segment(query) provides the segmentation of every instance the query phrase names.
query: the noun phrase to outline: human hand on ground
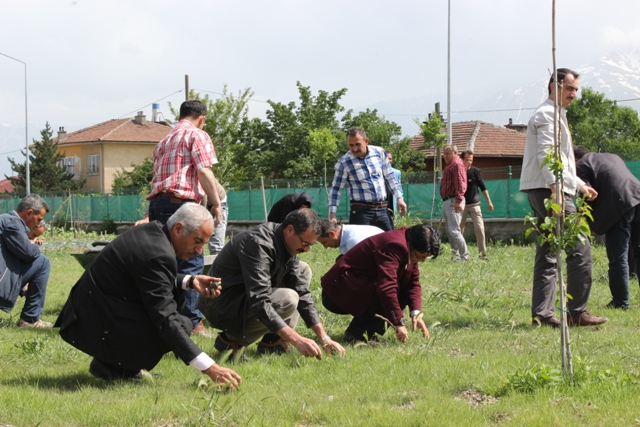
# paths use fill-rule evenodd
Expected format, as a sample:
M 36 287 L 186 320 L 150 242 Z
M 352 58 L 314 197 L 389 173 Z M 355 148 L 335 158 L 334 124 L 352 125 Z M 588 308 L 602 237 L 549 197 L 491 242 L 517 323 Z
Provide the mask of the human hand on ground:
M 208 376 L 213 382 L 226 385 L 232 390 L 238 388 L 241 383 L 242 379 L 237 373 L 232 370 L 228 368 L 223 367 L 217 364 L 213 364 L 212 366 L 202 372 Z

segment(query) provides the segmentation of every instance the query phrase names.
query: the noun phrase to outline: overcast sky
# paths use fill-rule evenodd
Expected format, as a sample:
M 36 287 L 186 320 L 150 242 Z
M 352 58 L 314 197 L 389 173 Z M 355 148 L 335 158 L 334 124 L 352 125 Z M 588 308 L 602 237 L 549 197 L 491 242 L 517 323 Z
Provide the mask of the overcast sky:
M 133 116 L 138 109 L 151 116 L 151 103 L 160 100 L 161 111 L 169 117 L 168 100 L 177 105 L 184 100 L 184 75 L 189 75 L 191 88 L 220 93 L 225 83 L 234 94 L 247 87 L 255 92 L 249 115 L 263 115 L 267 99 L 284 102 L 297 101 L 296 80 L 315 91 L 349 89 L 341 104 L 356 111 L 381 101 L 419 98 L 447 92 L 447 0 L 378 1 L 365 0 L 252 0 L 244 1 L 192 0 L 186 1 L 150 0 L 0 0 L 0 52 L 27 63 L 29 141 L 38 137 L 47 120 L 55 131 L 62 125 L 69 133 L 114 118 Z M 551 22 L 551 0 L 451 0 L 451 74 L 453 95 L 494 92 L 527 84 L 546 77 L 552 65 Z M 611 52 L 640 46 L 640 2 L 636 0 L 557 0 L 556 13 L 556 51 L 558 66 L 577 68 Z M 25 144 L 24 65 L 0 55 L 0 174 L 11 174 L 6 156 L 24 161 L 19 151 Z M 392 121 L 394 111 L 379 111 Z M 415 115 L 425 117 L 431 111 L 415 111 Z M 446 97 L 439 100 L 446 112 Z

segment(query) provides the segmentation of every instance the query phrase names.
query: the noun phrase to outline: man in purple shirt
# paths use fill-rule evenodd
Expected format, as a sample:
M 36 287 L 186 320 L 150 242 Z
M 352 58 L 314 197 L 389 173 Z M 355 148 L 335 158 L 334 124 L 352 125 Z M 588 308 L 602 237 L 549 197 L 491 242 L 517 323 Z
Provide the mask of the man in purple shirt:
M 443 172 L 440 188 L 440 193 L 443 200 L 443 215 L 445 220 L 446 230 L 453 253 L 452 261 L 467 261 L 469 257 L 468 249 L 460 228 L 460 224 L 465 206 L 465 194 L 467 187 L 467 180 L 466 167 L 458 154 L 456 145 L 446 145 L 443 150 L 443 156 L 447 165 Z

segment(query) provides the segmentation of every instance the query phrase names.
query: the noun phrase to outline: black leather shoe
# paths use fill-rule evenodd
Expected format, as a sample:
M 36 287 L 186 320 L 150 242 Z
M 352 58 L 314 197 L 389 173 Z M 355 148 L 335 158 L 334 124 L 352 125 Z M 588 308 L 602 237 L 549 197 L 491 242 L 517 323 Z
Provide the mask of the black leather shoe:
M 354 334 L 348 330 L 344 332 L 344 339 L 343 337 L 344 342 L 351 344 L 354 344 L 360 342 L 366 342 L 366 341 L 363 334 L 358 335 Z
M 535 316 L 532 320 L 532 325 L 537 326 L 543 326 L 558 327 L 561 325 L 561 321 L 557 318 L 554 316 L 552 316 L 544 318 L 539 316 Z
M 351 344 L 366 343 L 374 346 L 378 344 L 379 338 L 375 333 L 370 333 L 368 341 L 365 337 L 366 334 L 356 335 L 347 330 L 344 335 L 343 339 L 345 343 Z
M 288 342 L 281 338 L 276 341 L 272 343 L 262 341 L 258 343 L 257 353 L 260 355 L 269 354 L 274 354 L 281 355 L 291 351 L 291 347 L 290 347 Z
M 231 351 L 229 358 L 235 360 L 239 350 L 241 351 L 240 362 L 247 362 L 251 359 L 246 355 L 244 347 L 240 346 L 237 342 L 229 340 L 223 332 L 218 334 L 214 343 L 214 347 L 218 352 L 223 353 L 229 351 Z
M 89 372 L 96 377 L 107 381 L 124 380 L 129 380 L 143 377 L 141 371 L 136 372 L 124 368 L 116 367 L 111 368 L 104 363 L 93 357 L 89 367 Z
M 97 359 L 93 358 L 90 364 L 89 371 L 92 375 L 98 378 L 103 380 L 110 381 L 116 379 L 116 377 L 112 371 L 105 366 Z
M 214 343 L 214 347 L 218 352 L 223 352 L 231 350 L 233 355 L 241 347 L 235 342 L 227 339 L 226 335 L 223 332 L 218 334 Z
M 609 309 L 616 309 L 629 310 L 629 305 L 624 305 L 616 304 L 613 300 L 609 302 L 604 308 Z

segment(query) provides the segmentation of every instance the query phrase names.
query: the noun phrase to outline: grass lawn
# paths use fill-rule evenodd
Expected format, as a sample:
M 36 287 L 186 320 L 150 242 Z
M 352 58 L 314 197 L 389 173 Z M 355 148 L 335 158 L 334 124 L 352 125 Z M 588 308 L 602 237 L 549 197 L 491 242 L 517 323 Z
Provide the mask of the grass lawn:
M 589 308 L 591 312 L 609 317 L 610 321 L 600 328 L 571 328 L 575 375 L 573 384 L 560 375 L 560 330 L 530 326 L 530 294 L 534 247 L 498 245 L 489 246 L 489 262 L 477 261 L 477 248 L 471 245 L 472 262 L 464 264 L 450 262 L 447 244 L 441 257 L 421 264 L 424 318 L 432 335 L 428 342 L 413 332 L 406 344 L 399 344 L 390 330 L 376 347 L 362 344 L 348 347 L 345 357 L 305 358 L 295 351 L 285 356 L 257 357 L 254 346 L 247 350 L 252 362 L 232 366 L 243 378 L 243 384 L 237 392 L 222 394 L 211 388 L 206 378 L 168 353 L 152 372 L 162 376 L 137 383 L 129 382 L 106 383 L 91 376 L 88 371 L 90 357 L 61 341 L 56 330 L 22 330 L 15 326 L 22 302 L 9 315 L 0 313 L 0 426 L 251 426 L 565 426 L 640 425 L 639 380 L 640 343 L 636 336 L 640 329 L 640 317 L 637 281 L 631 281 L 631 311 L 599 309 L 610 300 L 607 279 L 607 262 L 604 247 L 594 247 L 594 281 Z M 83 270 L 70 255 L 70 248 L 46 249 L 53 265 L 43 319 L 54 322 L 72 286 Z M 317 245 L 301 258 L 310 263 L 314 273 L 312 289 L 319 296 L 319 280 L 332 264 L 338 252 Z M 328 334 L 340 340 L 351 317 L 334 315 L 319 307 Z M 212 340 L 197 336 L 195 341 L 217 360 Z M 312 336 L 302 323 L 296 329 L 307 336 Z

